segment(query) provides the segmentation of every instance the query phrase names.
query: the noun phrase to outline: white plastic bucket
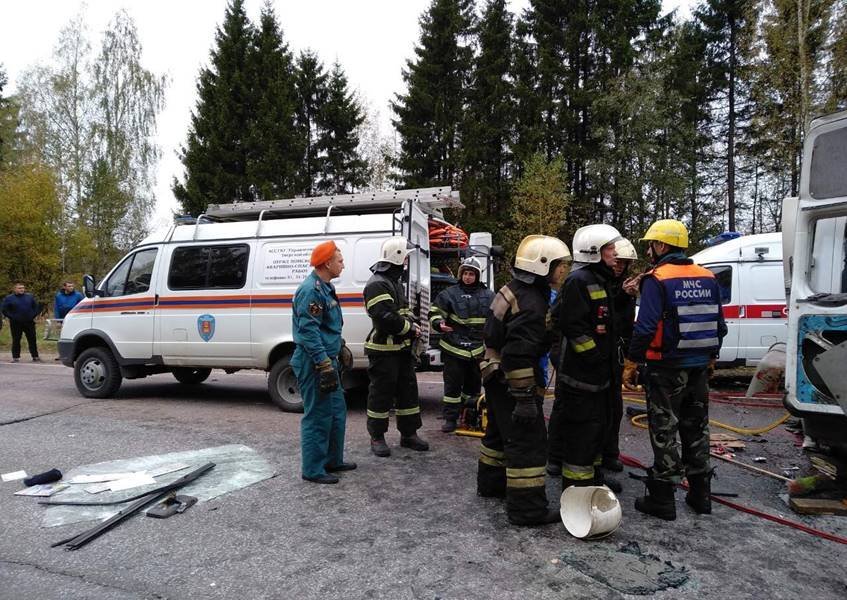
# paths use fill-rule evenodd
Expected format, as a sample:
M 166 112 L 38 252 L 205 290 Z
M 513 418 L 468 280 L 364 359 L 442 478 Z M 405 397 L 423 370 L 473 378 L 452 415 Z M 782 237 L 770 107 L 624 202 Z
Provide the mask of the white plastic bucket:
M 560 502 L 560 514 L 564 525 L 569 533 L 575 537 L 585 539 L 595 539 L 607 536 L 616 530 L 620 525 L 622 518 L 622 512 L 620 503 L 612 491 L 607 486 L 594 486 L 578 487 L 570 486 L 562 494 Z

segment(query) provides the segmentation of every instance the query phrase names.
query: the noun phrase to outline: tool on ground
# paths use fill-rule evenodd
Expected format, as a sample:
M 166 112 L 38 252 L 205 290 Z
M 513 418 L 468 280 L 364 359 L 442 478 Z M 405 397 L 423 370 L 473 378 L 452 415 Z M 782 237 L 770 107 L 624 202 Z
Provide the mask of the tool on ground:
M 176 514 L 181 514 L 196 503 L 198 499 L 194 496 L 182 495 L 177 495 L 172 492 L 146 512 L 146 516 L 156 518 L 167 518 Z
M 60 480 L 62 478 L 62 474 L 60 470 L 54 468 L 50 470 L 30 477 L 23 480 L 24 485 L 29 487 L 31 486 L 50 483 Z
M 52 544 L 51 547 L 65 545 L 67 550 L 74 550 L 83 546 L 150 504 L 162 499 L 171 492 L 189 484 L 213 468 L 216 463 L 208 463 L 156 491 L 152 491 L 121 511 L 92 528 L 77 535 Z
M 460 413 L 458 425 L 455 431 L 455 435 L 483 438 L 486 429 L 488 420 L 487 411 L 487 406 L 484 391 L 478 398 L 475 408 L 463 407 Z
M 714 457 L 738 466 L 745 469 L 783 481 L 789 482 L 792 481 L 791 479 L 764 469 L 738 461 L 723 455 L 714 452 L 710 452 L 710 456 Z

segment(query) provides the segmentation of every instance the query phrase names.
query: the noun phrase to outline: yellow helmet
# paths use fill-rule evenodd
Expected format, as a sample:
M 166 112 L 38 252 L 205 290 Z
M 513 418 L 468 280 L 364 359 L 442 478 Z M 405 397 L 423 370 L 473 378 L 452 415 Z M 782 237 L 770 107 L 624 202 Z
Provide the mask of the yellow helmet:
M 550 264 L 556 260 L 571 260 L 571 254 L 566 244 L 558 238 L 541 235 L 528 235 L 521 241 L 516 252 L 515 263 L 516 268 L 538 275 L 545 276 L 549 274 Z
M 689 242 L 689 234 L 687 229 L 684 224 L 677 220 L 671 219 L 665 219 L 654 222 L 645 234 L 640 241 L 656 241 L 663 242 L 672 246 L 680 248 L 688 248 Z

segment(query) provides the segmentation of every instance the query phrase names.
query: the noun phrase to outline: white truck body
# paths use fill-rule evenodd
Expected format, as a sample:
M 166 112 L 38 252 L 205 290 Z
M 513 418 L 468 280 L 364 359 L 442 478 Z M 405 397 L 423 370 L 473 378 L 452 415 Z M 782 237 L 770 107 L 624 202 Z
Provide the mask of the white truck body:
M 721 289 L 721 299 L 728 332 L 723 341 L 719 361 L 720 365 L 756 365 L 774 343 L 785 342 L 787 334 L 787 315 L 783 271 L 782 238 L 780 233 L 766 233 L 739 237 L 705 249 L 692 256 L 693 261 L 714 273 Z
M 59 344 L 62 361 L 79 371 L 78 358 L 91 345 L 105 346 L 115 357 L 123 377 L 132 378 L 177 369 L 260 369 L 273 371 L 269 387 L 281 397 L 280 407 L 297 410 L 300 401 L 291 369 L 273 373 L 275 363 L 288 360 L 294 349 L 292 330 L 292 299 L 297 288 L 312 269 L 309 264 L 311 250 L 320 242 L 331 239 L 339 246 L 345 258 L 345 270 L 334 283 L 342 306 L 344 321 L 343 335 L 353 355 L 354 370 L 365 369 L 364 341 L 372 325 L 363 304 L 363 291 L 384 240 L 393 235 L 403 235 L 419 248 L 410 255 L 407 289 L 410 306 L 420 318 L 425 344 L 429 333 L 427 315 L 430 301 L 429 216 L 443 217 L 441 208 L 461 208 L 457 193 L 443 187 L 376 194 L 338 196 L 213 206 L 193 224 L 172 226 L 168 231 L 151 235 L 130 252 L 65 319 Z M 77 384 L 83 394 L 89 392 L 77 372 Z M 474 248 L 474 252 L 488 256 L 488 248 Z
M 794 414 L 804 418 L 805 434 L 847 449 L 847 318 L 847 168 L 847 110 L 813 120 L 805 138 L 798 197 L 786 198 L 783 204 L 783 238 L 789 260 L 786 266 L 786 280 L 790 282 L 790 298 L 788 314 L 788 341 L 786 350 L 785 405 Z

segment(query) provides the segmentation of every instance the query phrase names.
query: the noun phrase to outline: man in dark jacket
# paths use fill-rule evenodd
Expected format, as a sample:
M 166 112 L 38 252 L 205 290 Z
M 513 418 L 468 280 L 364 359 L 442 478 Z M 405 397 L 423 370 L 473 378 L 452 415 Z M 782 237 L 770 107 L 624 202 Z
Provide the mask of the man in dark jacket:
M 683 254 L 688 245 L 688 231 L 680 221 L 665 219 L 653 224 L 641 240 L 648 242 L 648 255 L 655 267 L 641 279 L 641 303 L 629 351 L 628 363 L 646 363 L 647 399 L 649 434 L 655 461 L 648 472 L 647 495 L 636 500 L 635 508 L 641 512 L 667 520 L 676 519 L 674 487 L 685 474 L 690 487 L 685 501 L 699 514 L 711 513 L 708 411 L 708 369 L 712 358 L 717 356 L 727 330 L 722 312 L 719 288 L 712 272 L 695 264 Z M 638 372 L 633 368 L 627 368 L 625 384 L 633 385 Z
M 495 294 L 481 283 L 481 266 L 475 257 L 464 260 L 458 271 L 459 283 L 439 292 L 430 311 L 430 322 L 433 329 L 442 333 L 439 343 L 442 352 L 444 387 L 442 432 L 448 433 L 456 429 L 460 410 L 463 405 L 475 411 L 481 388 L 481 379 L 477 361 L 482 359 L 483 349 L 482 331 Z
M 489 415 L 486 431 L 481 443 L 478 466 L 477 493 L 485 497 L 505 497 L 508 520 L 515 525 L 527 526 L 560 522 L 558 512 L 548 510 L 545 487 L 546 430 L 543 409 L 545 386 L 539 358 L 548 352 L 552 338 L 549 323 L 549 306 L 550 284 L 561 281 L 570 262 L 570 251 L 561 239 L 533 234 L 523 239 L 516 252 L 512 280 L 497 292 L 484 328 L 485 353 L 481 368 Z
M 28 346 L 33 362 L 40 362 L 36 341 L 35 325 L 34 320 L 40 312 L 40 306 L 32 295 L 27 293 L 23 283 L 18 282 L 14 285 L 13 293 L 6 296 L 2 304 L 2 314 L 8 318 L 12 337 L 12 362 L 20 362 L 21 340 L 22 335 L 26 336 Z
M 612 389 L 614 396 L 609 430 L 603 451 L 602 467 L 610 471 L 620 472 L 624 469 L 620 459 L 619 441 L 621 420 L 623 415 L 623 402 L 621 386 L 624 361 L 631 340 L 636 312 L 636 292 L 624 288 L 624 283 L 627 279 L 630 266 L 637 258 L 637 253 L 632 243 L 626 239 L 615 241 L 616 260 L 612 268 L 615 276 L 612 289 L 613 312 L 615 320 L 615 331 L 618 339 L 617 360 L 614 364 L 614 379 Z
M 618 342 L 612 294 L 614 284 L 615 242 L 622 237 L 613 226 L 599 224 L 580 228 L 575 234 L 573 241 L 575 268 L 566 279 L 556 303 L 556 319 L 562 338 L 556 381 L 555 399 L 549 422 L 550 438 L 550 463 L 561 461 L 562 487 L 608 484 L 613 491 L 620 491 L 620 485 L 611 480 L 607 482 L 600 468 L 603 448 L 611 422 L 614 393 L 612 387 L 618 356 Z
M 401 446 L 417 451 L 426 451 L 430 446 L 415 433 L 422 425 L 417 384 L 412 353 L 412 343 L 420 334 L 420 327 L 415 321 L 408 305 L 401 280 L 410 250 L 407 240 L 401 236 L 395 236 L 382 243 L 379 260 L 370 268 L 374 272 L 364 288 L 364 299 L 366 310 L 372 321 L 372 328 L 364 345 L 369 362 L 368 371 L 370 382 L 367 403 L 367 428 L 371 438 L 371 450 L 376 456 L 387 457 L 391 454 L 384 437 L 388 427 L 390 409 L 396 404 L 397 427 L 401 434 Z
M 84 297 L 80 292 L 75 290 L 75 284 L 71 281 L 66 281 L 56 295 L 54 301 L 54 319 L 64 319 L 68 312 L 75 307 L 78 303 L 82 301 Z

